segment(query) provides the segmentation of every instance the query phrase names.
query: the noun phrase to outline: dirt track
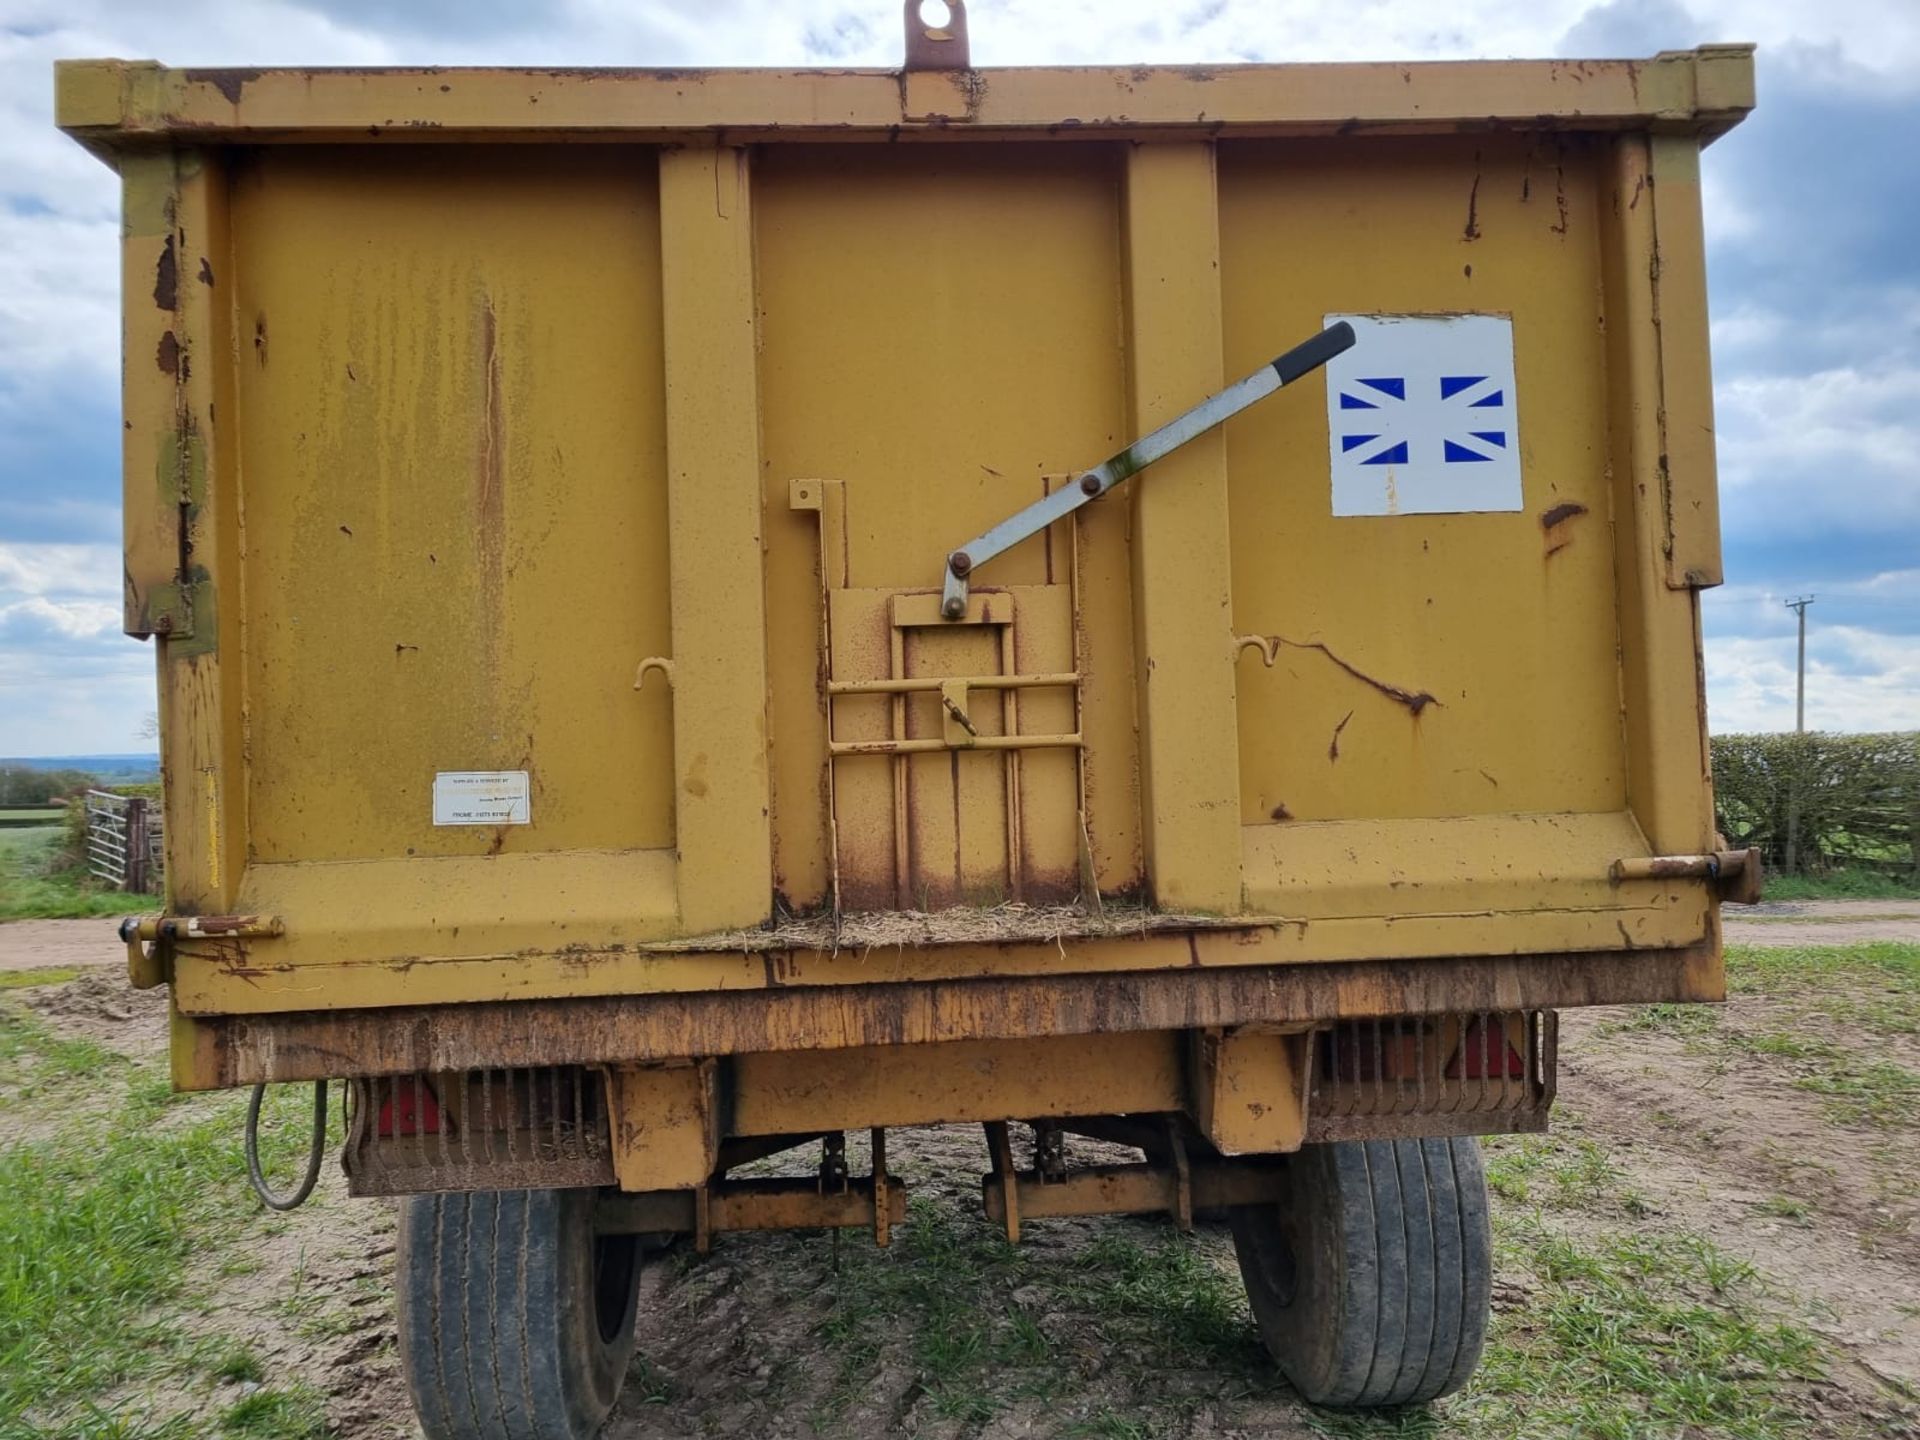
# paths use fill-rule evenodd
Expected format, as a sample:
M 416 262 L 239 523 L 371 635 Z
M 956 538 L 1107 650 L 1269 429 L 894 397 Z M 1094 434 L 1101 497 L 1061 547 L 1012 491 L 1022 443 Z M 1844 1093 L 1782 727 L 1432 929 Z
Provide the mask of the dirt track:
M 126 952 L 116 934 L 117 919 L 86 919 L 82 920 L 31 920 L 0 923 L 0 971 L 124 964 Z
M 1727 942 L 1735 944 L 1782 946 L 1850 944 L 1868 941 L 1920 941 L 1920 900 L 1831 900 L 1827 901 L 1767 902 L 1751 907 L 1727 907 L 1722 913 Z

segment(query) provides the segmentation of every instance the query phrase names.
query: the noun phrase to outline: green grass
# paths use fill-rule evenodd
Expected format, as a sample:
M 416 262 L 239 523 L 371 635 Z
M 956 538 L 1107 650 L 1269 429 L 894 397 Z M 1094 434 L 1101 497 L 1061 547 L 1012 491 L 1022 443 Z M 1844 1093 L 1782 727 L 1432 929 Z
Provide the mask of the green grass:
M 296 1386 L 285 1388 L 263 1388 L 228 1406 L 220 1420 L 220 1434 L 250 1440 L 323 1440 L 328 1434 L 323 1397 L 309 1386 Z
M 1791 988 L 1808 989 L 1824 987 L 1834 982 L 1863 983 L 1920 995 L 1920 943 L 1879 941 L 1847 945 L 1799 946 L 1778 947 L 1731 945 L 1726 950 L 1730 988 L 1737 992 L 1774 994 Z
M 1765 880 L 1765 896 L 1767 900 L 1790 901 L 1833 899 L 1920 899 L 1920 877 L 1892 875 L 1879 870 L 1841 869 L 1822 875 L 1768 875 Z
M 43 967 L 29 970 L 0 971 L 0 990 L 4 990 L 59 985 L 78 977 L 83 972 L 77 967 Z
M 1713 1006 L 1694 1003 L 1657 1003 L 1635 1007 L 1621 1020 L 1604 1022 L 1596 1028 L 1599 1034 L 1659 1032 L 1687 1036 L 1709 1035 L 1717 1031 L 1721 1013 Z
M 256 1355 L 245 1345 L 235 1342 L 215 1358 L 210 1371 L 216 1379 L 229 1383 L 260 1383 L 264 1378 L 264 1367 Z
M 1627 1185 L 1606 1149 L 1579 1134 L 1578 1117 L 1561 1107 L 1555 1114 L 1556 1134 L 1517 1137 L 1488 1152 L 1486 1159 L 1488 1183 L 1496 1196 L 1515 1202 L 1551 1203 L 1563 1209 L 1588 1210 L 1608 1209 L 1632 1215 L 1645 1214 L 1649 1207 L 1640 1193 Z
M 58 1036 L 36 1017 L 12 1004 L 0 1005 L 0 1114 L 77 1082 L 95 1082 L 102 1076 L 125 1070 L 128 1062 L 91 1040 Z
M 87 918 L 158 909 L 158 896 L 131 895 L 101 887 L 82 872 L 62 864 L 63 829 L 46 827 L 0 831 L 0 921 L 22 919 Z
M 134 1399 L 111 1405 L 102 1399 L 144 1380 L 238 1368 L 228 1344 L 217 1355 L 178 1322 L 205 1258 L 238 1237 L 257 1211 L 246 1192 L 239 1143 L 241 1104 L 236 1096 L 174 1101 L 160 1079 L 86 1041 L 62 1039 L 12 1005 L 0 1004 L 0 1088 L 14 1103 L 81 1076 L 119 1099 L 107 1113 L 73 1118 L 45 1139 L 0 1148 L 0 1436 L 121 1437 L 138 1440 L 205 1433 L 172 1417 L 150 1417 Z M 238 1434 L 291 1439 L 321 1433 L 289 1418 L 318 1412 L 292 1391 L 272 1408 L 257 1405 Z M 282 1167 L 301 1146 L 298 1095 L 275 1096 L 262 1144 Z M 57 1113 L 65 1094 L 44 1099 L 43 1112 Z
M 1794 1403 L 1797 1387 L 1824 1376 L 1828 1365 L 1822 1346 L 1808 1331 L 1769 1316 L 1750 1268 L 1725 1256 L 1701 1238 L 1685 1235 L 1608 1234 L 1580 1242 L 1524 1219 L 1502 1230 L 1501 1249 L 1535 1276 L 1537 1286 L 1521 1325 L 1502 1327 L 1471 1394 L 1477 1400 L 1501 1399 L 1524 1403 L 1527 1419 L 1511 1433 L 1529 1435 L 1786 1437 L 1811 1433 L 1810 1417 Z
M 1812 1205 L 1803 1199 L 1777 1193 L 1753 1206 L 1756 1213 L 1782 1219 L 1803 1220 L 1811 1214 Z

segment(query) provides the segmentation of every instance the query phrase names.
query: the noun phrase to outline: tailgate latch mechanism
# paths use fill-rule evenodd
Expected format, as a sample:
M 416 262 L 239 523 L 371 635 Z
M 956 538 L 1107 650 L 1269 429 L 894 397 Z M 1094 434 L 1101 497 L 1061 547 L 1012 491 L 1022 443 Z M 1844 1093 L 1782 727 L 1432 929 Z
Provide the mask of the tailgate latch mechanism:
M 1354 345 L 1355 333 L 1349 324 L 1340 321 L 1145 436 L 1060 489 L 1040 499 L 947 555 L 940 614 L 949 621 L 966 616 L 970 576 L 978 567 L 1102 495 L 1130 477 L 1285 386 L 1319 368 Z

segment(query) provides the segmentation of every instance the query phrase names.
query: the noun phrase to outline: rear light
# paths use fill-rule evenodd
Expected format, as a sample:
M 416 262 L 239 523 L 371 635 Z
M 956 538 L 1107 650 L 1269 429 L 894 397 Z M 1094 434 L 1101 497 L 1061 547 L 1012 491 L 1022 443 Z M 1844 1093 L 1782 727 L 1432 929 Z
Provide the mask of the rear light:
M 1347 1083 L 1386 1080 L 1412 1079 L 1418 1074 L 1422 1052 L 1426 1053 L 1429 1070 L 1433 1063 L 1431 1042 L 1417 1031 L 1422 1022 L 1394 1022 L 1344 1025 L 1323 1033 L 1320 1072 Z
M 1463 1028 L 1460 1045 L 1444 1074 L 1448 1079 L 1524 1078 L 1526 1071 L 1525 1061 L 1508 1036 L 1505 1025 L 1496 1019 L 1490 1023 L 1486 1017 L 1476 1017 Z
M 398 1083 L 392 1086 L 379 1111 L 375 1133 L 382 1137 L 440 1133 L 442 1127 L 442 1115 L 438 1101 L 430 1085 L 423 1079 L 412 1084 Z

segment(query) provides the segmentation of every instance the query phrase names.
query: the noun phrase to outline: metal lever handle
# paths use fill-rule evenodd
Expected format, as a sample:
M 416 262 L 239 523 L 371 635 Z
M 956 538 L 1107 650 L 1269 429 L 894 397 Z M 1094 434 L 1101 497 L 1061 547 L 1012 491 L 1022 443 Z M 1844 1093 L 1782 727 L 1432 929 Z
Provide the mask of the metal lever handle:
M 946 619 L 957 620 L 966 615 L 970 575 L 978 567 L 1065 516 L 1267 396 L 1319 368 L 1355 344 L 1355 334 L 1349 323 L 1339 322 L 1276 358 L 1266 366 L 1205 400 L 1078 477 L 1077 481 L 1031 504 L 946 556 L 941 612 Z

